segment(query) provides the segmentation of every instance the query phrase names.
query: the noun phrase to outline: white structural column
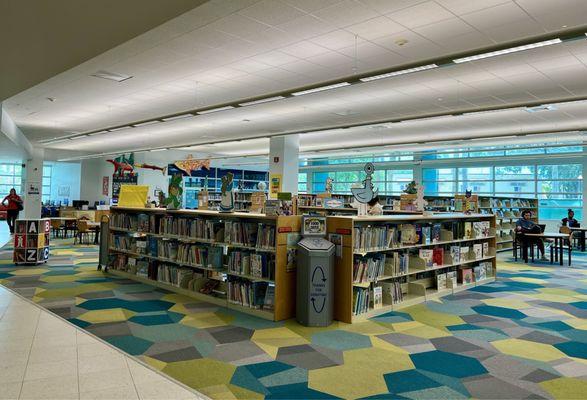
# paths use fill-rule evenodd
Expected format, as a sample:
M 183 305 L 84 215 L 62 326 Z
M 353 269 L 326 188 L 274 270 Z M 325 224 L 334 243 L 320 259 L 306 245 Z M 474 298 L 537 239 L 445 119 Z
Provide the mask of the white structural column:
M 270 176 L 269 179 L 269 188 L 270 198 L 276 198 L 275 194 L 272 195 L 272 178 L 280 179 L 281 183 L 281 192 L 290 192 L 295 196 L 298 191 L 299 152 L 299 135 L 283 136 L 270 138 L 269 169 Z
M 581 223 L 583 227 L 587 225 L 587 176 L 586 178 L 587 172 L 587 145 L 584 141 L 583 151 L 582 164 L 583 165 L 582 172 L 582 186 L 583 202 L 582 215 L 583 215 Z
M 42 181 L 43 175 L 43 169 L 44 149 L 34 148 L 31 155 L 26 161 L 24 171 L 24 187 L 22 195 L 24 202 L 24 218 L 21 213 L 20 218 L 33 219 L 41 218 Z

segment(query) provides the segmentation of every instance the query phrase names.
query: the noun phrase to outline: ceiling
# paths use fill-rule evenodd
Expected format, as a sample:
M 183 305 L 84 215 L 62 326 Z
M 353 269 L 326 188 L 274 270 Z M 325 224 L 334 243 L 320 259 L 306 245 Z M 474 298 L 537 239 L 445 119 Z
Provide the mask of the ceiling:
M 74 67 L 203 3 L 203 0 L 127 0 L 123 1 L 113 0 L 91 1 L 69 0 L 3 0 L 0 4 L 0 38 L 2 38 L 2 61 L 0 65 L 0 102 L 60 73 Z
M 231 101 L 250 98 L 368 72 L 423 61 L 529 37 L 581 27 L 587 12 L 587 2 L 579 0 L 535 1 L 406 0 L 398 1 L 376 0 L 268 0 L 216 1 L 205 3 L 145 33 L 8 99 L 3 105 L 32 142 L 79 132 L 92 131 Z M 286 132 L 302 132 L 302 148 L 325 149 L 343 145 L 401 143 L 551 130 L 580 129 L 586 125 L 587 104 L 579 103 L 558 106 L 558 110 L 536 113 L 518 110 L 401 123 L 389 128 L 354 128 L 314 132 L 319 129 L 441 113 L 451 113 L 528 103 L 587 97 L 587 38 L 492 58 L 242 108 L 51 144 L 52 148 L 78 150 L 94 153 L 216 142 L 269 136 Z M 98 70 L 131 75 L 131 79 L 118 83 L 89 76 Z M 239 152 L 252 153 L 263 141 L 238 144 Z M 229 150 L 229 145 L 216 144 L 214 154 Z

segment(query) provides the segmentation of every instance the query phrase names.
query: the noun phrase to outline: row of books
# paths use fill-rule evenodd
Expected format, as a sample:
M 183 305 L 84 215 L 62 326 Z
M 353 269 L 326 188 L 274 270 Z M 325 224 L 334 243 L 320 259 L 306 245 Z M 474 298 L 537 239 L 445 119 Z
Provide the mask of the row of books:
M 134 231 L 147 232 L 149 231 L 149 216 L 145 214 L 112 213 L 110 220 L 110 226 L 117 228 L 125 229 Z
M 389 224 L 358 226 L 354 227 L 354 249 L 356 252 L 369 251 L 391 248 L 402 246 L 422 244 L 434 244 L 442 241 L 442 231 L 450 232 L 453 240 L 484 238 L 490 237 L 490 221 L 451 221 L 453 222 L 429 224 L 407 224 L 393 225 Z
M 536 203 L 528 199 L 509 199 L 487 198 L 482 198 L 480 201 L 480 207 L 505 208 L 526 208 L 535 207 Z
M 216 246 L 203 246 L 195 244 L 184 243 L 180 243 L 177 252 L 177 262 L 200 266 L 220 270 L 224 268 L 223 259 L 223 248 Z
M 378 278 L 383 277 L 385 272 L 386 256 L 383 254 L 379 254 L 372 257 L 355 257 L 353 268 L 353 283 L 375 282 Z
M 227 267 L 229 272 L 241 275 L 248 275 L 253 277 L 273 280 L 275 276 L 275 259 L 273 255 L 264 253 L 262 254 L 252 252 L 240 251 L 233 251 L 229 254 Z
M 353 315 L 359 315 L 368 312 L 370 306 L 371 292 L 370 288 L 363 288 L 353 287 Z
M 272 311 L 274 307 L 275 286 L 266 282 L 256 281 L 252 281 L 236 278 L 229 278 L 227 296 L 228 302 L 255 309 L 262 309 L 266 311 Z

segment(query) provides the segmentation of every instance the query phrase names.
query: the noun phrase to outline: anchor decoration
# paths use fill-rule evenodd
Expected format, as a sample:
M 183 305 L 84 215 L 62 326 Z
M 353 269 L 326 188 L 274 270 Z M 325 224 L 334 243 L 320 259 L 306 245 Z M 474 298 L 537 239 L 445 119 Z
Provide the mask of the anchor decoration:
M 356 201 L 362 204 L 366 204 L 378 195 L 378 189 L 374 191 L 374 187 L 372 183 L 372 176 L 375 169 L 373 163 L 367 163 L 364 168 L 364 170 L 366 173 L 366 177 L 363 181 L 363 187 L 354 187 L 350 189 Z
M 221 178 L 222 182 L 221 189 L 221 195 L 220 212 L 233 212 L 235 200 L 233 188 L 234 188 L 234 183 L 233 179 L 234 175 L 229 171 L 226 175 Z

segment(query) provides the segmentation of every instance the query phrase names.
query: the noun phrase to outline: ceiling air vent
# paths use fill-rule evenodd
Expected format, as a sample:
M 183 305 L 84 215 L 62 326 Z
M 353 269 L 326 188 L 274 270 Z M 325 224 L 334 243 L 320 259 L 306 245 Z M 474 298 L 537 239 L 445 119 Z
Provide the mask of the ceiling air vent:
M 122 82 L 131 78 L 133 77 L 129 75 L 127 75 L 114 73 L 106 71 L 101 70 L 94 73 L 90 75 L 94 77 L 115 81 L 118 82 Z

